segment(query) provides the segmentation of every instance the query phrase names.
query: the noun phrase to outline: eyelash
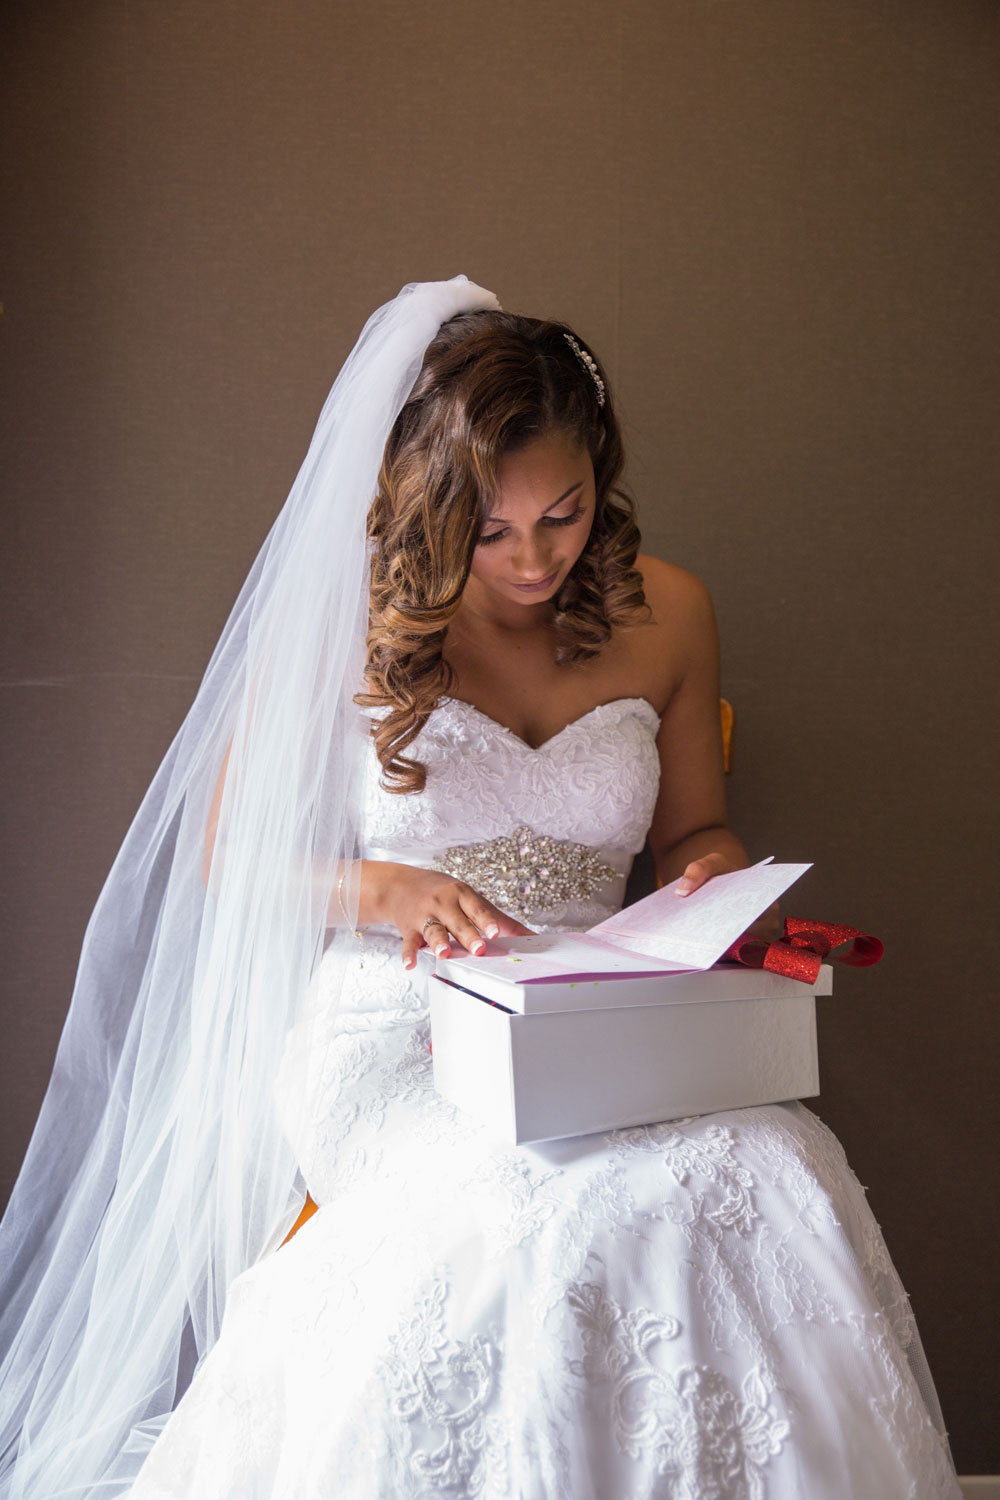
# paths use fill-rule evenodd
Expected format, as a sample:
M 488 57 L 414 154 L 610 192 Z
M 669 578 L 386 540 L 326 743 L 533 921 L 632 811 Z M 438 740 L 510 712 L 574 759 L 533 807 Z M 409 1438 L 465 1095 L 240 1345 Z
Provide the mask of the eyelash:
M 581 504 L 570 515 L 563 517 L 544 517 L 543 521 L 548 525 L 558 527 L 571 525 L 578 521 L 583 513 L 584 508 Z M 484 546 L 500 540 L 506 535 L 506 528 L 497 532 L 479 537 L 477 545 Z

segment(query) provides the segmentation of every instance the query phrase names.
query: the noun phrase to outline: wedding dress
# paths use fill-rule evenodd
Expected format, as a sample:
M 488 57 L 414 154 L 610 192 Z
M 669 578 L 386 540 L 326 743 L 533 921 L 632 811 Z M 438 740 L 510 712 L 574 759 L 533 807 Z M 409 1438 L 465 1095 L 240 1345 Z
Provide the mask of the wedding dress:
M 799 1102 L 747 1109 L 531 1146 L 509 1147 L 435 1095 L 422 976 L 402 970 L 397 933 L 372 928 L 351 959 L 329 952 L 312 984 L 310 1013 L 275 1064 L 275 1089 L 308 1108 L 287 1110 L 303 1175 L 320 1209 L 289 1243 L 240 1276 L 231 1289 L 221 1336 L 154 1446 L 131 1492 L 137 1500 L 411 1500 L 427 1496 L 520 1500 L 955 1500 L 959 1493 L 911 1310 L 862 1191 L 831 1132 Z M 366 798 L 367 856 L 447 866 L 450 847 L 472 844 L 487 896 L 504 838 L 523 828 L 559 840 L 557 873 L 574 893 L 558 907 L 518 911 L 536 927 L 586 927 L 619 907 L 630 862 L 643 843 L 658 786 L 657 714 L 643 698 L 600 705 L 535 750 L 472 706 L 450 698 L 441 701 L 411 752 L 430 768 L 424 794 L 398 797 L 382 792 L 372 751 Z M 325 1020 L 323 997 L 332 964 L 349 965 L 335 1024 Z M 573 881 L 583 847 L 599 852 L 603 876 Z

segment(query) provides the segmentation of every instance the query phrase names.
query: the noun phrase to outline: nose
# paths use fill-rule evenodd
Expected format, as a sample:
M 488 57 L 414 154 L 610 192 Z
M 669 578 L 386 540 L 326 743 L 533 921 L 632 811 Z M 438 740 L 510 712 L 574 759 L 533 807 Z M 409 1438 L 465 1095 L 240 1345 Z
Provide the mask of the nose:
M 548 577 L 554 570 L 551 541 L 543 535 L 535 535 L 522 540 L 515 550 L 512 557 L 512 567 L 518 581 L 524 583 L 532 583 L 539 582 Z

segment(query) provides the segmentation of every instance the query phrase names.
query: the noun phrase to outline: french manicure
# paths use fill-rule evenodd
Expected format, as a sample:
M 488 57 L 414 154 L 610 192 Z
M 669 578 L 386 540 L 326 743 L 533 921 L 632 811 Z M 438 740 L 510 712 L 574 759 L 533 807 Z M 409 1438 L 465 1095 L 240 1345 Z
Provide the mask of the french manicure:
M 476 956 L 482 956 L 485 952 L 485 943 L 480 940 L 473 943 L 471 951 Z
M 495 923 L 490 923 L 485 927 L 486 936 L 490 939 L 496 939 L 499 935 L 499 926 Z
M 693 882 L 683 877 L 677 884 L 675 888 L 676 894 L 683 896 L 689 894 L 693 888 Z

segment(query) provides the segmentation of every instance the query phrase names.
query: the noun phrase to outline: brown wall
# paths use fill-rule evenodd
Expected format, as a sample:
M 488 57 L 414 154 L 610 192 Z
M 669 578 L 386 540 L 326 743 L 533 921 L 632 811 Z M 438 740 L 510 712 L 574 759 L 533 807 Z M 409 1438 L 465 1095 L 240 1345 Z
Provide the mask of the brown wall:
M 823 1114 L 846 1143 L 916 1307 L 962 1471 L 995 1470 L 996 1096 L 997 1013 L 986 948 L 994 923 L 992 798 L 997 737 L 990 727 L 997 424 L 1000 11 L 991 0 L 492 0 L 407 1 L 257 0 L 9 0 L 4 14 L 2 419 L 5 441 L 3 591 L 6 618 L 4 787 L 2 1173 L 9 1186 L 45 1085 L 87 913 L 139 797 L 183 713 L 239 583 L 291 479 L 327 385 L 368 311 L 406 281 L 468 272 L 514 309 L 569 318 L 602 351 L 617 382 L 649 547 L 701 573 L 716 596 L 725 641 L 724 684 L 738 711 L 733 817 L 754 851 L 817 861 L 792 909 L 866 925 L 889 944 L 880 971 L 844 974 L 822 1014 Z

